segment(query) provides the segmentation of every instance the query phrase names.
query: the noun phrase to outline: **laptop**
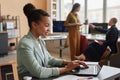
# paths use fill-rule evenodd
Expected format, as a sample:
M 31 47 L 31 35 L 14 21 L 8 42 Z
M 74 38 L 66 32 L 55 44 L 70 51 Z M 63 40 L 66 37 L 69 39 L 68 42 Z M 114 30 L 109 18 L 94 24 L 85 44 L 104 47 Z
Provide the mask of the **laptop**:
M 97 76 L 99 73 L 101 69 L 101 68 L 98 63 L 99 62 L 86 62 L 86 64 L 90 67 L 88 68 L 84 68 L 84 67 L 80 65 L 80 68 L 78 68 L 72 71 L 72 74 L 79 76 Z

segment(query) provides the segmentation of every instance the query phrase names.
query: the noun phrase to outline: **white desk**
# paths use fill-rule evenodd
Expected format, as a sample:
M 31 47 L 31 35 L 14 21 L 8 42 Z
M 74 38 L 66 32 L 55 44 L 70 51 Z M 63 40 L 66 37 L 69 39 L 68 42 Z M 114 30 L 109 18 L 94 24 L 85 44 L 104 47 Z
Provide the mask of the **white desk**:
M 95 78 L 89 79 L 89 80 L 115 80 L 115 79 L 120 77 L 120 69 L 119 68 L 114 68 L 115 67 L 103 66 L 101 70 L 97 77 L 94 77 Z M 55 80 L 64 80 L 64 78 L 63 78 L 64 76 L 61 77 L 58 77 L 58 79 Z M 74 75 L 73 76 L 75 79 L 72 79 L 72 80 L 76 80 L 77 78 L 76 76 L 74 77 Z M 85 76 L 80 76 L 80 77 L 85 77 Z M 66 76 L 65 77 L 66 77 Z M 69 77 L 68 78 L 69 78 Z M 61 78 L 62 78 L 62 79 Z M 67 79 L 67 78 L 66 79 Z
M 105 40 L 105 36 L 107 35 L 104 34 L 82 34 L 85 35 L 88 40 L 99 40 L 104 41 Z M 120 36 L 118 39 L 118 42 L 120 42 Z
M 68 36 L 64 34 L 60 34 L 58 35 L 54 35 L 46 36 L 48 37 L 42 39 L 46 40 L 55 40 L 66 39 L 67 37 Z
M 102 69 L 99 74 L 98 77 L 100 80 L 115 80 L 115 78 L 120 78 L 120 68 L 111 67 L 107 66 L 103 66 Z
M 59 40 L 59 46 L 62 46 L 62 40 L 65 40 L 66 39 L 68 34 L 64 33 L 54 34 L 54 33 L 50 35 L 43 39 L 46 41 L 50 40 L 48 41 L 53 40 Z M 85 35 L 88 40 L 96 40 L 94 39 L 99 40 L 100 40 L 104 41 L 105 39 L 105 34 L 82 34 Z M 60 56 L 61 59 L 62 57 L 62 49 L 59 50 Z M 120 38 L 119 36 L 118 42 L 120 42 Z
M 88 40 L 96 40 L 94 39 L 99 40 L 105 40 L 105 34 L 83 34 L 81 35 L 85 35 Z M 46 38 L 43 39 L 45 40 L 53 40 L 66 39 L 68 34 L 62 33 L 64 34 L 60 33 L 60 34 L 53 35 L 55 34 L 49 36 Z M 120 36 L 118 39 L 118 42 L 120 42 Z
M 94 77 L 93 79 L 89 79 L 89 80 L 115 80 L 116 78 L 120 78 L 120 69 L 119 68 L 114 68 L 114 67 L 104 66 L 102 68 L 99 74 L 98 75 L 97 77 Z M 66 80 L 66 79 L 63 78 L 62 77 L 66 76 L 66 75 L 69 75 L 69 74 L 66 74 L 58 77 L 50 77 L 50 78 L 46 78 L 46 79 L 34 79 L 34 80 L 54 80 L 55 79 L 61 80 L 60 78 L 62 78 L 62 80 Z M 73 75 L 73 78 L 70 78 L 68 77 L 68 79 L 67 80 L 71 80 L 72 79 L 72 80 L 76 80 L 76 77 L 74 77 L 74 75 Z M 84 77 L 82 76 L 82 77 Z M 59 79 L 58 78 L 59 78 Z M 73 79 L 74 78 L 74 79 Z
M 101 41 L 105 40 L 105 35 L 103 34 L 82 34 L 85 35 L 88 40 L 96 40 L 94 39 L 99 40 L 103 40 Z

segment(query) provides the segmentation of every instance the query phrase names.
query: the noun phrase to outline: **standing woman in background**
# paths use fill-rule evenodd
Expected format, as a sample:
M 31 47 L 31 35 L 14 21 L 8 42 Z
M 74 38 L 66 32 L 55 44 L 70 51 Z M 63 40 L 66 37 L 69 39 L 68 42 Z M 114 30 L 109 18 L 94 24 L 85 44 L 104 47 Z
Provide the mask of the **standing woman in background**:
M 79 28 L 81 25 L 80 20 L 79 20 L 77 12 L 81 11 L 80 10 L 80 4 L 79 3 L 75 3 L 73 6 L 71 11 L 68 15 L 64 25 L 68 30 L 69 34 L 70 49 L 71 59 L 72 60 L 76 59 L 75 58 L 75 56 L 80 55 L 80 33 Z

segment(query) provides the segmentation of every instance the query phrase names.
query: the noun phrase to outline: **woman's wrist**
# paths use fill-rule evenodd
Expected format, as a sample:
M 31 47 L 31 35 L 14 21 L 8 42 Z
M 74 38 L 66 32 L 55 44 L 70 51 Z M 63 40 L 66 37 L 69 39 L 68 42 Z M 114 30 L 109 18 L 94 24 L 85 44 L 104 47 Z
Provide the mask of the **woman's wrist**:
M 70 61 L 64 60 L 62 64 L 63 65 L 67 65 Z
M 64 68 L 59 68 L 60 75 L 61 74 L 71 71 L 70 70 L 70 69 L 66 67 L 62 67 Z

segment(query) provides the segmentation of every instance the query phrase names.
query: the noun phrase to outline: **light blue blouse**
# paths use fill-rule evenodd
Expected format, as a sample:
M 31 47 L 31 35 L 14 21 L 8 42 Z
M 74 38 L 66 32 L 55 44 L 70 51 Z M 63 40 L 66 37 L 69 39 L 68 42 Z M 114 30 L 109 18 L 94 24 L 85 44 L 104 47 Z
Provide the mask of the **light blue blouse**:
M 47 50 L 46 47 L 44 40 L 41 39 L 43 38 L 39 38 L 39 42 L 37 42 L 31 32 L 30 32 L 21 39 L 17 48 L 17 58 L 18 68 L 18 72 L 21 74 L 23 74 L 27 72 L 36 77 L 41 78 L 47 78 L 47 77 L 59 75 L 59 72 L 57 67 L 48 67 L 49 65 L 54 66 L 61 66 L 63 61 L 64 60 L 58 59 L 57 59 L 51 56 Z

